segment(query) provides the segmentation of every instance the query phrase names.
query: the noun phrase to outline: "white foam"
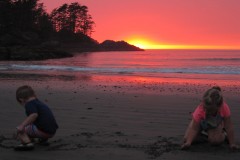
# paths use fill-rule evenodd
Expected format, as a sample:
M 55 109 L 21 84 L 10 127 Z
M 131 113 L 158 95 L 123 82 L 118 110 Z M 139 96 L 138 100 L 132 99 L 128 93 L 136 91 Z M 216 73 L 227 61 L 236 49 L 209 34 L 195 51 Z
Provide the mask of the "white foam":
M 122 73 L 130 74 L 135 73 L 146 73 L 144 74 L 151 73 L 156 73 L 154 74 L 161 73 L 172 73 L 193 74 L 240 74 L 240 68 L 231 66 L 223 66 L 219 67 L 213 66 L 198 67 L 192 68 L 105 68 L 89 67 L 69 66 L 49 65 L 29 65 L 17 64 L 14 64 L 10 65 L 5 65 L 7 66 L 2 65 L 0 66 L 0 70 L 33 70 L 56 71 L 77 72 L 84 72 L 105 73 L 117 73 L 115 74 Z

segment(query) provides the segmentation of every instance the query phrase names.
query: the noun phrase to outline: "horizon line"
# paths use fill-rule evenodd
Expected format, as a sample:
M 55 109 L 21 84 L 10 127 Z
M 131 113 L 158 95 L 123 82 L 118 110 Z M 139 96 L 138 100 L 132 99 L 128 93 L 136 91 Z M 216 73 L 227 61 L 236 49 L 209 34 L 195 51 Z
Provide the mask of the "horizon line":
M 142 46 L 134 45 L 142 49 L 147 50 L 177 50 L 175 49 L 180 50 L 240 50 L 240 46 L 214 46 L 208 45 L 210 46 L 206 45 L 154 45 L 146 46 Z

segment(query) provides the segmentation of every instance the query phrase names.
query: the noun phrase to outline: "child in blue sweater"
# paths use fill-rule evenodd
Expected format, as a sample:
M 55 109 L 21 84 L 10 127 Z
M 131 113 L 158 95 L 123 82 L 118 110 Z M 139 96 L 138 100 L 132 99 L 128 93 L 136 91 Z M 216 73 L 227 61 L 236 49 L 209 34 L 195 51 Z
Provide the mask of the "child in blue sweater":
M 52 112 L 48 106 L 37 99 L 36 95 L 34 91 L 30 86 L 25 85 L 20 87 L 19 87 L 16 92 L 16 98 L 19 103 L 23 106 L 25 107 L 25 112 L 27 116 L 25 120 L 17 126 L 17 138 L 21 140 L 21 144 L 15 147 L 16 150 L 27 149 L 33 149 L 34 145 L 31 140 L 33 138 L 39 138 L 40 141 L 44 141 L 46 142 L 47 140 L 55 135 L 57 128 L 58 130 L 58 125 Z

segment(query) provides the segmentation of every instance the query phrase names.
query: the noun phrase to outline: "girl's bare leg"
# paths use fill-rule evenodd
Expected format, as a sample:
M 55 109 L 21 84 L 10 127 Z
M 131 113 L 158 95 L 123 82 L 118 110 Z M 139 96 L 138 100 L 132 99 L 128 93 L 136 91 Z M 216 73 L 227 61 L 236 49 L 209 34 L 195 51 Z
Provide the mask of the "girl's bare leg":
M 216 145 L 218 145 L 224 142 L 225 138 L 225 135 L 223 131 L 223 125 L 219 125 L 217 128 L 208 130 L 208 140 L 211 144 Z

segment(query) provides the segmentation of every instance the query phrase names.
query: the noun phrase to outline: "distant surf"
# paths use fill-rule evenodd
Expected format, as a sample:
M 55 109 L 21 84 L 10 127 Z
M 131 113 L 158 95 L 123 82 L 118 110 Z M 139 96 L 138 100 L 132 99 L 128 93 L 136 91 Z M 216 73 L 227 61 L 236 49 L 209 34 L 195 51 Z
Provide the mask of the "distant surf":
M 52 71 L 81 73 L 96 74 L 104 74 L 135 75 L 157 77 L 161 76 L 163 74 L 171 74 L 190 75 L 194 74 L 198 75 L 202 74 L 209 75 L 240 75 L 240 51 L 222 50 L 152 50 L 148 50 L 143 52 L 102 52 L 84 53 L 78 54 L 74 57 L 61 59 L 56 59 L 41 61 L 13 61 L 9 62 L 5 61 L 0 61 L 0 71 L 41 71 L 48 72 Z
M 240 69 L 239 67 L 229 66 L 219 66 L 221 67 L 211 66 L 198 67 L 190 68 L 132 68 L 134 67 L 128 68 L 107 68 L 103 67 L 99 68 L 93 67 L 86 67 L 70 66 L 66 66 L 46 65 L 32 65 L 16 64 L 13 64 L 9 65 L 0 65 L 0 70 L 13 70 L 32 71 L 36 70 L 41 71 L 55 71 L 76 72 L 87 72 L 92 73 L 90 72 L 96 73 L 123 74 L 121 73 L 132 74 L 144 73 L 144 75 L 148 74 L 149 72 L 152 76 L 153 73 L 159 74 L 157 73 L 173 73 L 192 74 L 232 74 L 239 75 L 240 73 Z

